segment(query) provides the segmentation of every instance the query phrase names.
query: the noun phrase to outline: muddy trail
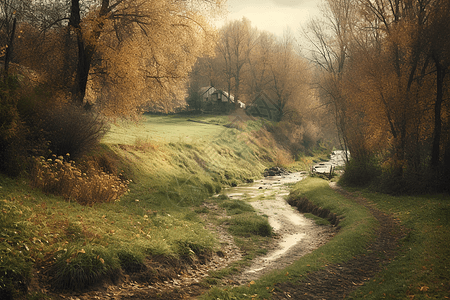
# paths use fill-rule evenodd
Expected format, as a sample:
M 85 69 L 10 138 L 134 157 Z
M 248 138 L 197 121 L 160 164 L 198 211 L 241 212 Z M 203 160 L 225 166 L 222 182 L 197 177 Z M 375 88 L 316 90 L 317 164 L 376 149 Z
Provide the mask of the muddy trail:
M 289 205 L 285 200 L 289 194 L 289 184 L 295 183 L 303 179 L 306 173 L 292 173 L 279 176 L 269 176 L 250 185 L 237 187 L 225 190 L 225 194 L 230 198 L 248 201 L 259 213 L 268 217 L 269 224 L 272 226 L 275 236 L 274 242 L 270 247 L 267 255 L 261 256 L 253 260 L 251 266 L 245 269 L 241 274 L 233 276 L 231 280 L 232 285 L 237 285 L 248 284 L 250 281 L 255 280 L 270 271 L 286 267 L 306 254 L 313 251 L 331 239 L 337 231 L 335 227 L 331 226 L 319 226 L 313 220 L 308 219 L 295 208 Z

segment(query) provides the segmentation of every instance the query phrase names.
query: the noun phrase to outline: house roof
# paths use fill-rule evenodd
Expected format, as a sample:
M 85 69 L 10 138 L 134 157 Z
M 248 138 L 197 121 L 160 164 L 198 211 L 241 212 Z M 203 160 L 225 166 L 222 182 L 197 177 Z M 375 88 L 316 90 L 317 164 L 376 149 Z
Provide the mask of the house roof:
M 203 95 L 207 93 L 208 92 L 212 93 L 217 90 L 212 86 L 205 86 L 207 87 L 203 87 L 199 89 L 200 96 L 201 95 Z

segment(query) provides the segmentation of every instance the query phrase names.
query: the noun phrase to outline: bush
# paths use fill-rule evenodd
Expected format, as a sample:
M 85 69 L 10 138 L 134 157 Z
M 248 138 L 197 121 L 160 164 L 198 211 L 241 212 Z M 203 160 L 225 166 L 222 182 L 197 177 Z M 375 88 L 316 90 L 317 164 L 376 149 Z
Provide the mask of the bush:
M 95 203 L 107 203 L 115 201 L 128 190 L 128 181 L 122 181 L 119 177 L 99 170 L 92 166 L 90 166 L 84 171 L 77 167 L 73 161 L 68 161 L 61 156 L 57 157 L 54 155 L 51 159 L 46 159 L 42 157 L 35 159 L 34 167 L 32 171 L 31 182 L 32 186 L 40 189 L 44 192 L 62 196 L 69 201 L 75 201 L 82 205 L 92 205 Z
M 100 140 L 106 133 L 108 128 L 106 122 L 97 115 L 90 112 L 86 112 L 83 108 L 72 105 L 66 105 L 59 108 L 55 108 L 51 110 L 47 110 L 42 117 L 44 121 L 42 125 L 46 138 L 49 142 L 49 149 L 57 156 L 69 153 L 75 158 L 80 157 L 88 151 L 89 151 L 99 144 Z
M 346 165 L 345 172 L 340 179 L 339 182 L 344 185 L 353 186 L 365 186 L 369 184 L 379 176 L 381 175 L 381 170 L 377 162 L 374 158 L 366 158 L 358 159 L 352 158 Z
M 8 77 L 6 81 L 1 80 L 0 83 L 0 171 L 11 176 L 17 176 L 23 171 L 26 163 L 26 139 L 27 131 L 20 117 L 17 107 L 17 100 L 19 97 L 15 92 L 18 87 L 18 81 L 16 77 Z
M 110 253 L 101 249 L 76 249 L 76 247 L 71 247 L 71 248 L 57 252 L 55 259 L 56 260 L 50 271 L 52 278 L 52 286 L 57 289 L 66 290 L 78 290 L 86 288 L 108 279 L 115 281 L 120 277 L 120 265 L 117 259 Z

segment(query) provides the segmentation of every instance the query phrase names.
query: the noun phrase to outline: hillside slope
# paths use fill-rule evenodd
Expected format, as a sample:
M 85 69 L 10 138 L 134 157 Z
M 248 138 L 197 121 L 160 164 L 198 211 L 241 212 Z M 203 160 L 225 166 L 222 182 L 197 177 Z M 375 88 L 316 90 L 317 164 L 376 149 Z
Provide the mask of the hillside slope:
M 195 211 L 206 197 L 219 192 L 223 186 L 247 182 L 261 176 L 266 164 L 275 164 L 277 155 L 281 153 L 257 120 L 243 120 L 241 116 L 202 117 L 194 118 L 171 116 L 144 116 L 140 123 L 125 123 L 113 125 L 109 134 L 104 138 L 102 148 L 93 153 L 94 160 L 104 169 L 114 171 L 123 179 L 131 180 L 128 193 L 115 202 L 85 206 L 31 189 L 26 180 L 16 180 L 0 175 L 0 187 L 1 232 L 0 239 L 0 299 L 22 299 L 27 295 L 36 299 L 44 298 L 56 291 L 86 289 L 103 282 L 117 283 L 131 274 L 144 274 L 152 280 L 163 280 L 168 274 L 158 273 L 161 268 L 151 267 L 150 262 L 158 261 L 160 265 L 170 265 L 180 268 L 180 263 L 189 263 L 207 257 L 219 249 L 214 235 L 205 227 Z

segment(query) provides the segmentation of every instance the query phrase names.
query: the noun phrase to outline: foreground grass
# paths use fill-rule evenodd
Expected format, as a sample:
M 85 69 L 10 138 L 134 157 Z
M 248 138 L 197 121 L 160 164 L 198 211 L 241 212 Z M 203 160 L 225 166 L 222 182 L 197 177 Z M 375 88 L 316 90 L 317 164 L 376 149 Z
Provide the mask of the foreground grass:
M 46 195 L 32 190 L 25 184 L 16 182 L 4 177 L 0 177 L 0 217 L 2 230 L 0 238 L 1 271 L 8 275 L 0 277 L 1 288 L 13 283 L 18 288 L 29 280 L 30 270 L 35 267 L 35 263 L 42 264 L 56 260 L 69 264 L 69 259 L 74 261 L 73 269 L 55 270 L 54 277 L 61 278 L 62 282 L 54 282 L 55 287 L 62 288 L 78 289 L 89 285 L 88 277 L 79 279 L 81 283 L 73 284 L 64 281 L 64 277 L 70 278 L 71 272 L 85 270 L 82 263 L 94 257 L 107 272 L 119 271 L 120 265 L 126 263 L 122 258 L 127 256 L 136 258 L 137 262 L 142 264 L 144 256 L 154 256 L 163 255 L 183 259 L 202 251 L 211 251 L 215 245 L 214 238 L 188 210 L 152 210 L 136 199 L 132 205 L 119 203 L 95 205 L 91 207 L 82 206 L 76 203 L 69 203 L 60 198 Z
M 400 253 L 389 265 L 386 269 L 353 294 L 354 298 L 375 299 L 450 299 L 450 195 L 405 196 L 397 197 L 363 191 L 361 195 L 375 204 L 378 208 L 391 214 L 401 222 L 411 232 L 402 241 Z

